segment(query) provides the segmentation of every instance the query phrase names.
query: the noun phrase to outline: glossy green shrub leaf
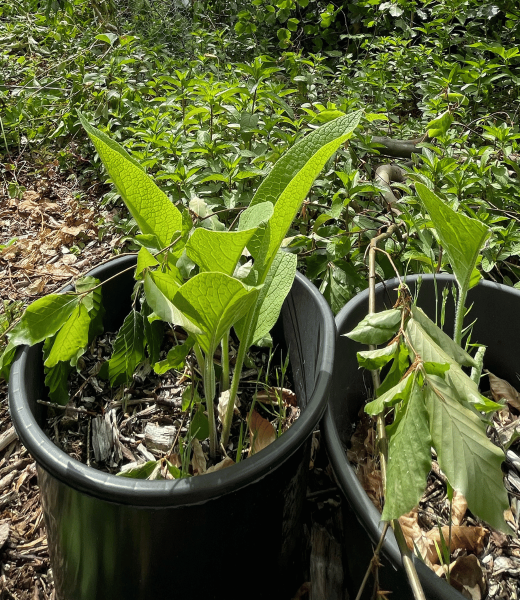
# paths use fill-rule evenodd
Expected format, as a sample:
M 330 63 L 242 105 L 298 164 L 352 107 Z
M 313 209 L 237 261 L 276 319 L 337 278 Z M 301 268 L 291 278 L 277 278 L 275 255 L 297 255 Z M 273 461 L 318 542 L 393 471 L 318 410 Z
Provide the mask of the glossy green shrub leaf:
M 151 234 L 157 237 L 162 248 L 172 243 L 174 234 L 182 230 L 182 216 L 180 212 L 156 185 L 153 180 L 133 158 L 119 144 L 97 129 L 90 125 L 83 115 L 78 112 L 81 123 L 87 132 L 117 189 L 143 234 Z
M 193 346 L 195 342 L 194 338 L 190 336 L 183 344 L 179 344 L 170 349 L 165 359 L 154 364 L 153 367 L 154 370 L 159 376 L 171 369 L 179 370 L 183 368 L 185 363 L 186 358 Z
M 170 301 L 181 287 L 178 283 L 175 278 L 165 273 L 157 271 L 155 273 L 147 272 L 144 279 L 144 289 L 147 302 L 154 312 L 164 321 L 175 325 L 179 325 L 189 332 L 196 334 L 202 334 L 201 329 L 195 325 L 192 321 L 184 316 L 182 312 Z
M 397 519 L 417 506 L 426 487 L 427 477 L 431 467 L 431 441 L 428 414 L 425 404 L 424 395 L 415 376 L 409 398 L 397 412 L 393 423 L 387 427 L 388 441 L 388 454 L 385 504 L 381 519 L 385 521 Z
M 112 356 L 108 362 L 108 372 L 111 385 L 116 386 L 131 380 L 134 371 L 137 366 L 144 358 L 144 330 L 143 317 L 139 312 L 132 310 L 125 319 L 121 328 L 118 333 L 114 344 Z
M 416 183 L 416 190 L 422 202 L 429 214 L 441 243 L 448 254 L 453 272 L 461 289 L 465 290 L 469 289 L 469 285 L 478 256 L 490 232 L 487 227 L 480 222 L 467 216 L 460 212 L 456 212 L 444 203 L 438 196 L 421 183 Z
M 447 110 L 438 117 L 433 120 L 428 124 L 427 128 L 429 137 L 438 137 L 445 134 L 453 122 L 454 118 L 450 111 Z
M 127 470 L 118 472 L 116 475 L 121 477 L 125 477 L 139 479 L 148 479 L 153 473 L 156 469 L 159 464 L 160 466 L 160 461 L 148 461 L 144 463 L 139 465 L 134 468 L 127 469 Z
M 350 332 L 344 335 L 357 342 L 368 344 L 381 344 L 389 340 L 399 329 L 401 322 L 401 311 L 398 309 L 391 309 L 368 315 Z
M 151 308 L 145 300 L 142 305 L 141 312 L 143 319 L 145 342 L 149 358 L 152 365 L 156 363 L 159 359 L 160 351 L 163 339 L 164 339 L 164 323 L 160 320 L 154 320 L 150 321 L 148 318 L 153 312 Z
M 79 299 L 77 295 L 59 294 L 51 294 L 33 302 L 28 306 L 21 320 L 13 329 L 10 336 L 10 343 L 17 346 L 22 344 L 33 345 L 40 342 L 56 333 L 61 328 L 78 305 Z
M 446 475 L 451 486 L 463 494 L 471 511 L 497 529 L 508 533 L 503 514 L 509 506 L 508 496 L 504 486 L 501 465 L 504 460 L 504 453 L 487 438 L 486 426 L 474 413 L 463 406 L 458 399 L 458 390 L 443 379 L 430 374 L 427 378 L 426 395 L 426 405 L 430 420 L 430 428 L 432 441 L 437 453 L 439 466 Z
M 84 304 L 80 304 L 75 308 L 57 334 L 53 345 L 49 355 L 45 363 L 45 367 L 52 367 L 61 361 L 69 361 L 75 357 L 88 343 L 88 338 L 90 322 L 90 317 L 87 309 Z
M 10 367 L 14 359 L 16 351 L 16 346 L 10 343 L 9 343 L 4 350 L 0 356 L 0 378 L 3 378 L 7 381 L 9 378 L 10 371 Z

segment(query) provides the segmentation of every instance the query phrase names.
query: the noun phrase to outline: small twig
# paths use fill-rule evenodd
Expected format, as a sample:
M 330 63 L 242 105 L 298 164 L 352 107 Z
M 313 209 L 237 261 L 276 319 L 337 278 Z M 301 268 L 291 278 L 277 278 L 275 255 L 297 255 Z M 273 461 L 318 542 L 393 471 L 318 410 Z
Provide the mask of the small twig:
M 71 411 L 80 414 L 90 415 L 93 416 L 97 416 L 97 413 L 89 411 L 82 407 L 75 407 L 68 404 L 66 405 L 62 405 L 55 403 L 38 399 L 37 398 L 37 403 L 49 407 L 56 409 L 63 410 Z
M 367 582 L 370 575 L 379 565 L 379 557 L 380 551 L 384 542 L 385 537 L 389 527 L 389 523 L 385 522 L 380 538 L 374 552 L 368 568 L 359 589 L 355 600 L 361 600 L 362 594 Z

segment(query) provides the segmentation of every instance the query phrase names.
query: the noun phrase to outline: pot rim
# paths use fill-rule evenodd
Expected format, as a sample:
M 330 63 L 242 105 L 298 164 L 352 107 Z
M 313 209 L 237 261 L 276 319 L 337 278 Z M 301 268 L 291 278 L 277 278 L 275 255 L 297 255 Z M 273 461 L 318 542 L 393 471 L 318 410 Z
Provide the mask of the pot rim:
M 335 477 L 339 487 L 347 499 L 358 519 L 370 537 L 373 543 L 377 543 L 383 529 L 383 524 L 380 513 L 372 503 L 364 490 L 347 458 L 330 406 L 328 406 L 322 422 L 327 453 L 332 464 Z M 421 579 L 426 580 L 429 587 L 441 587 L 445 592 L 443 597 L 453 599 L 464 598 L 460 593 L 434 574 L 431 570 L 413 555 L 414 562 Z M 337 336 L 341 335 L 342 326 L 348 314 L 362 304 L 368 305 L 369 290 L 366 289 L 352 298 L 336 316 Z M 382 551 L 394 568 L 403 568 L 402 560 L 397 542 L 393 531 L 389 529 L 387 533 L 382 547 Z M 405 283 L 414 283 L 421 277 L 423 281 L 456 282 L 455 278 L 452 274 L 425 275 L 414 275 L 402 278 Z M 520 303 L 520 291 L 515 288 L 486 280 L 480 280 L 476 287 L 485 287 L 502 291 L 517 296 Z M 399 285 L 399 278 L 392 278 L 376 285 L 376 291 L 386 288 L 393 289 Z
M 237 490 L 266 476 L 291 456 L 302 445 L 318 423 L 326 407 L 332 374 L 335 345 L 336 329 L 333 315 L 324 298 L 309 280 L 297 272 L 296 278 L 316 304 L 316 313 L 323 318 L 323 333 L 321 345 L 321 359 L 315 368 L 318 373 L 315 386 L 305 408 L 290 429 L 261 452 L 229 468 L 199 477 L 174 480 L 146 481 L 121 477 L 99 471 L 72 458 L 52 442 L 45 434 L 32 414 L 27 399 L 27 385 L 24 374 L 28 372 L 33 361 L 41 360 L 40 345 L 20 347 L 12 365 L 9 383 L 9 406 L 13 423 L 21 440 L 40 467 L 65 484 L 79 491 L 108 501 L 137 506 L 175 506 L 203 503 Z M 111 263 L 119 261 L 123 268 L 136 261 L 133 257 L 118 257 L 90 271 L 85 275 L 96 277 Z

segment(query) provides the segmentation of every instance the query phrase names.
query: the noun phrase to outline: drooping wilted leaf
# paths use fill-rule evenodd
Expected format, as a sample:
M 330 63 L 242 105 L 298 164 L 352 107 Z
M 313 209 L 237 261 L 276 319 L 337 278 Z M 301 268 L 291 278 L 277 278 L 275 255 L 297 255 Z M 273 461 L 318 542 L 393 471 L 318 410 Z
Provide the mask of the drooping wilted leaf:
M 484 424 L 477 415 L 460 403 L 457 388 L 453 388 L 447 381 L 434 375 L 427 375 L 426 380 L 426 406 L 429 414 L 432 443 L 437 453 L 439 466 L 446 475 L 451 486 L 465 496 L 471 511 L 497 529 L 507 531 L 503 513 L 509 506 L 507 494 L 504 487 L 501 466 L 504 459 L 504 453 L 488 439 Z
M 369 351 L 362 351 L 357 353 L 358 364 L 365 369 L 372 370 L 378 369 L 382 367 L 395 357 L 396 352 L 398 348 L 398 343 L 397 341 L 383 348 Z
M 401 311 L 398 309 L 391 309 L 367 315 L 352 331 L 343 335 L 358 342 L 368 344 L 381 344 L 388 341 L 398 331 L 401 321 Z
M 429 421 L 424 399 L 424 393 L 415 376 L 414 378 L 408 400 L 403 402 L 403 406 L 396 413 L 395 420 L 387 429 L 389 441 L 387 469 L 386 499 L 382 517 L 383 521 L 396 519 L 412 510 L 418 503 L 425 489 L 427 477 L 431 467 L 431 439 L 429 429 Z
M 520 411 L 520 394 L 509 382 L 496 376 L 488 371 L 491 392 L 494 400 L 498 403 L 505 401 L 511 406 Z

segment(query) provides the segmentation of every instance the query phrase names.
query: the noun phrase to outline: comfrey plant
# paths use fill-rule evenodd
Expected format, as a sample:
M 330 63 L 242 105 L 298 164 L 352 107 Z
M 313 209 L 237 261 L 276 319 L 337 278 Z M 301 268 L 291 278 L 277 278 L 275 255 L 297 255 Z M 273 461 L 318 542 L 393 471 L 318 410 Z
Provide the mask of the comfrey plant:
M 371 345 L 388 344 L 382 348 L 357 353 L 359 365 L 375 371 L 388 364 L 390 368 L 383 382 L 375 392 L 375 398 L 364 407 L 367 413 L 382 420 L 382 431 L 388 450 L 382 460 L 386 464 L 385 503 L 382 517 L 383 521 L 394 521 L 417 506 L 424 492 L 432 462 L 432 447 L 436 453 L 439 466 L 445 474 L 450 486 L 464 495 L 471 511 L 497 529 L 507 531 L 503 513 L 508 507 L 508 500 L 502 477 L 501 464 L 504 459 L 504 453 L 487 438 L 486 431 L 490 414 L 502 406 L 480 395 L 478 385 L 482 369 L 483 347 L 473 357 L 461 347 L 466 298 L 469 289 L 478 282 L 479 274 L 475 268 L 479 254 L 489 234 L 488 229 L 481 223 L 453 210 L 423 184 L 417 183 L 416 188 L 420 198 L 430 217 L 440 242 L 448 255 L 458 286 L 454 339 L 449 338 L 413 301 L 405 284 L 399 285 L 399 298 L 394 308 L 368 315 L 347 336 L 356 341 Z M 384 420 L 393 412 L 393 422 L 384 428 Z M 472 367 L 471 377 L 461 367 Z
M 215 415 L 216 385 L 214 355 L 220 344 L 222 368 L 221 392 L 229 389 L 229 399 L 224 416 L 220 444 L 227 445 L 242 366 L 249 348 L 265 339 L 278 318 L 282 304 L 292 285 L 296 270 L 296 256 L 281 250 L 280 246 L 314 180 L 334 152 L 351 136 L 361 117 L 361 111 L 330 122 L 309 134 L 283 155 L 259 187 L 250 204 L 242 213 L 235 228 L 226 231 L 204 228 L 213 226 L 210 218 L 195 228 L 187 209 L 179 210 L 159 188 L 141 166 L 115 141 L 89 124 L 81 114 L 80 119 L 118 191 L 141 230 L 134 240 L 140 245 L 135 273 L 137 283 L 144 293 L 140 310 L 136 301 L 115 339 L 113 355 L 102 369 L 114 387 L 131 380 L 134 370 L 147 356 L 158 373 L 177 367 L 193 347 L 201 373 L 209 422 L 210 455 L 215 458 L 218 446 Z M 9 344 L 2 358 L 4 368 L 12 360 L 16 346 L 44 342 L 44 361 L 51 399 L 62 404 L 68 402 L 67 377 L 90 342 L 101 330 L 103 308 L 99 283 L 87 277 L 76 284 L 76 293 L 46 296 L 29 306 L 20 322 L 10 333 Z M 162 329 L 157 325 L 159 320 L 182 327 L 189 335 L 185 343 L 172 349 L 164 360 L 159 361 Z M 229 338 L 232 327 L 240 341 L 232 380 L 229 365 Z M 187 258 L 196 265 L 195 275 L 185 278 Z M 252 258 L 242 265 L 244 254 Z

